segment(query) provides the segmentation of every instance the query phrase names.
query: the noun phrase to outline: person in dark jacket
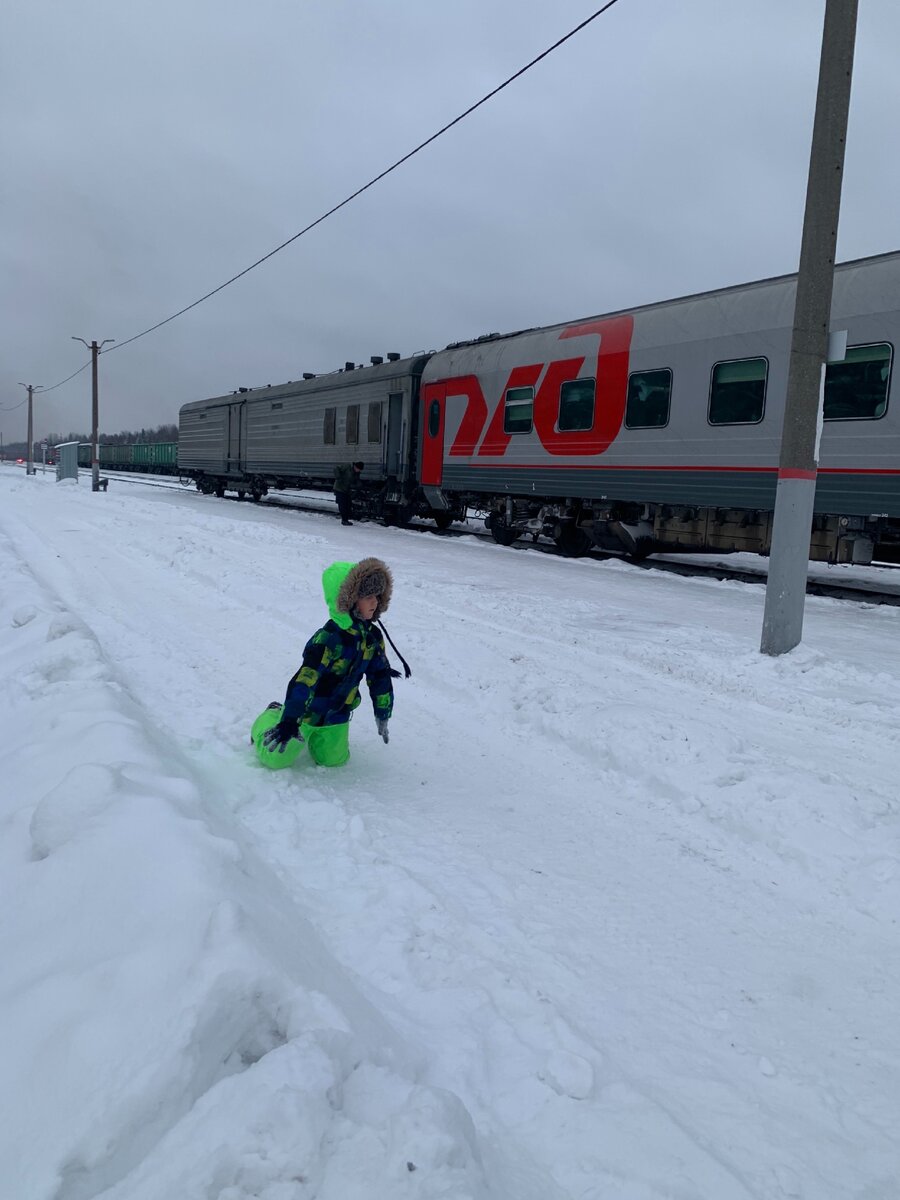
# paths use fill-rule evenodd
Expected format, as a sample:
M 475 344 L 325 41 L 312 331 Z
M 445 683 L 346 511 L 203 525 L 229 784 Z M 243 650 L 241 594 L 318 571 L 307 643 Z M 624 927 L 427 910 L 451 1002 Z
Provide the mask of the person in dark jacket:
M 335 562 L 324 571 L 321 582 L 331 619 L 310 638 L 304 650 L 302 665 L 288 684 L 284 703 L 273 702 L 255 721 L 250 736 L 262 764 L 276 768 L 290 766 L 300 754 L 304 740 L 315 763 L 325 766 L 342 766 L 349 758 L 349 720 L 361 700 L 359 689 L 364 676 L 367 682 L 379 735 L 388 743 L 388 724 L 393 708 L 392 670 L 386 656 L 381 630 L 373 623 L 388 607 L 392 592 L 392 576 L 387 566 L 378 558 L 367 558 L 357 563 Z
M 345 526 L 352 524 L 352 495 L 365 465 L 361 460 L 350 464 L 339 464 L 335 469 L 335 479 L 333 488 L 342 522 Z

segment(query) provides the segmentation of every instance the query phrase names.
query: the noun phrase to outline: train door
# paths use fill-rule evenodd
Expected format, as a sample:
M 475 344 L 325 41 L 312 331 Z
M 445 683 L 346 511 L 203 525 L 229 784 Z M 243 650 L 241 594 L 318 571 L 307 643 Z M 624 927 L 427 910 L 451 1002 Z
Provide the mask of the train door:
M 445 383 L 426 384 L 422 390 L 422 402 L 423 428 L 420 435 L 422 446 L 420 480 L 421 484 L 439 487 L 442 481 L 444 450 L 444 430 L 447 387 Z
M 405 475 L 404 439 L 405 427 L 403 393 L 391 393 L 388 397 L 388 413 L 385 452 L 385 474 L 388 478 L 403 479 Z
M 246 428 L 246 402 L 242 401 L 228 405 L 228 415 L 226 445 L 227 449 L 225 468 L 227 472 L 240 472 L 243 468 Z

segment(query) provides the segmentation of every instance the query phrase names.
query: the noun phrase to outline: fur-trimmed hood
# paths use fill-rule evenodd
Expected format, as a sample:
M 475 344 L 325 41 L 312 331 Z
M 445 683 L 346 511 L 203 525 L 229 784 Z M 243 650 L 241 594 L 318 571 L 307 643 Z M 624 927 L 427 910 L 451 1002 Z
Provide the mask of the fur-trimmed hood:
M 324 596 L 331 617 L 341 628 L 348 629 L 352 622 L 351 613 L 360 595 L 360 590 L 367 578 L 377 572 L 384 576 L 384 585 L 372 620 L 380 618 L 389 606 L 392 593 L 392 575 L 385 562 L 371 556 L 356 563 L 336 562 L 327 567 L 322 578 Z

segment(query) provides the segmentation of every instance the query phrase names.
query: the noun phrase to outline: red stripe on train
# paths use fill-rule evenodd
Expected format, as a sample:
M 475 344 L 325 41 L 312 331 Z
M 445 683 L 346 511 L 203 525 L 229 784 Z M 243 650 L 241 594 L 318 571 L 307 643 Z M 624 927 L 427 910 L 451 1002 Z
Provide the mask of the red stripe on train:
M 458 468 L 491 469 L 501 469 L 505 471 L 540 470 L 659 471 L 682 472 L 688 471 L 699 472 L 761 473 L 778 474 L 782 477 L 815 477 L 815 472 L 779 473 L 778 467 L 762 466 L 700 465 L 628 464 L 591 463 L 583 464 L 544 462 L 540 463 L 514 463 L 506 461 L 496 463 L 475 461 L 456 464 Z M 826 468 L 819 468 L 818 474 L 900 475 L 900 469 L 886 468 Z
M 794 480 L 815 481 L 817 474 L 816 470 L 793 468 L 784 468 L 778 470 L 778 476 L 779 480 Z

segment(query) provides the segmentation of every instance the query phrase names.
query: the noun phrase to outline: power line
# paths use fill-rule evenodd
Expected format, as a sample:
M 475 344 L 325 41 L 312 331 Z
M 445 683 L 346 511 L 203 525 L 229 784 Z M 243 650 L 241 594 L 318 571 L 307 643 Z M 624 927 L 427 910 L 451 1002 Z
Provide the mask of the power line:
M 135 335 L 113 345 L 106 354 L 122 348 L 168 324 L 217 294 L 271 258 L 353 201 L 458 124 L 597 19 L 616 4 L 618 0 L 609 1 L 504 81 L 409 152 L 305 227 L 260 258 L 218 286 L 183 308 Z M 92 363 L 88 360 L 72 374 L 55 384 L 43 389 L 44 393 L 54 390 L 69 382 Z M 16 411 L 23 403 L 0 411 Z
M 68 382 L 83 371 L 91 364 L 91 360 L 87 360 L 82 366 L 65 379 L 55 384 L 43 389 L 44 393 L 54 390 L 59 387 Z
M 291 237 L 233 276 L 195 301 L 139 333 L 114 345 L 104 354 L 108 354 L 122 348 L 171 322 L 220 292 L 287 247 L 354 200 L 409 160 L 475 111 L 615 5 L 619 0 L 609 0 L 605 4 L 516 72 L 416 147 Z
M 68 382 L 92 364 L 90 359 L 79 368 L 69 376 L 63 380 L 51 386 L 41 389 L 42 395 L 59 387 Z M 1 410 L 4 411 L 14 411 L 15 408 L 22 407 L 22 403 L 11 409 Z

